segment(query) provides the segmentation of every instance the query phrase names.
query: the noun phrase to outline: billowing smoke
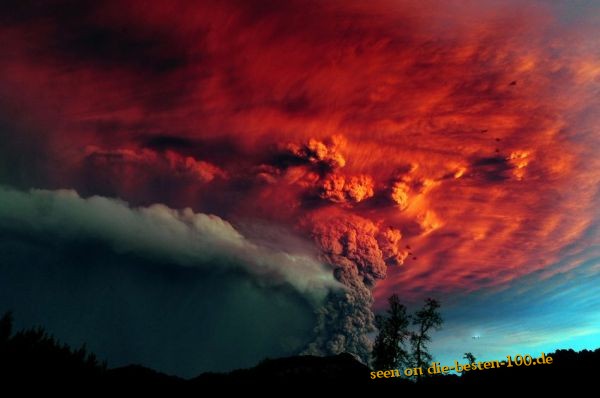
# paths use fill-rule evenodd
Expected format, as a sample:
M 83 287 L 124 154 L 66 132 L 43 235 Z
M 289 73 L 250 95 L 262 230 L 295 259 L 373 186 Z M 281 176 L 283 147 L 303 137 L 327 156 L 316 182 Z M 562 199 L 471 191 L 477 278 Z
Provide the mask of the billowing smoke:
M 343 144 L 342 138 L 338 136 L 334 136 L 326 142 L 323 142 L 316 139 L 310 139 L 305 145 L 299 145 L 294 143 L 290 143 L 285 147 L 291 156 L 307 163 L 315 165 L 325 170 L 333 170 L 345 166 L 346 161 L 339 151 L 339 147 Z
M 90 239 L 106 244 L 116 253 L 129 254 L 148 259 L 163 259 L 174 265 L 194 267 L 206 267 L 218 264 L 226 269 L 239 269 L 248 273 L 257 283 L 269 286 L 290 286 L 298 292 L 312 305 L 318 307 L 330 290 L 340 290 L 340 284 L 336 282 L 328 269 L 311 256 L 272 249 L 251 242 L 226 221 L 216 216 L 194 212 L 190 209 L 177 210 L 158 204 L 147 207 L 132 208 L 122 201 L 96 196 L 85 199 L 72 190 L 49 191 L 45 190 L 17 191 L 0 186 L 0 226 L 2 230 L 25 233 L 31 229 L 42 235 L 68 242 Z
M 394 183 L 392 187 L 391 196 L 392 200 L 397 204 L 399 209 L 403 210 L 407 208 L 409 203 L 409 195 L 408 193 L 410 189 L 407 183 L 402 181 L 399 181 Z
M 387 267 L 401 265 L 410 253 L 401 246 L 402 232 L 394 226 L 382 226 L 380 222 L 353 214 L 353 210 L 359 203 L 378 196 L 382 198 L 389 194 L 389 188 L 381 184 L 377 187 L 373 178 L 367 174 L 350 175 L 344 174 L 345 158 L 341 153 L 340 146 L 343 141 L 338 138 L 331 138 L 327 143 L 311 139 L 306 144 L 288 144 L 277 166 L 264 166 L 258 172 L 264 180 L 273 183 L 279 178 L 288 178 L 294 174 L 293 182 L 303 190 L 306 197 L 320 200 L 319 206 L 300 219 L 301 229 L 312 238 L 320 250 L 323 262 L 330 264 L 336 279 L 347 288 L 342 291 L 329 292 L 324 306 L 317 310 L 318 318 L 315 340 L 306 349 L 306 353 L 326 355 L 348 352 L 355 354 L 364 362 L 368 362 L 371 350 L 369 334 L 374 331 L 374 316 L 371 308 L 374 301 L 372 293 L 377 281 L 386 278 Z M 417 166 L 413 165 L 400 176 L 392 187 L 392 198 L 401 209 L 408 206 L 408 190 L 414 190 L 417 194 L 423 192 L 423 181 L 410 175 Z M 403 201 L 397 200 L 401 193 L 405 194 Z M 405 187 L 405 191 L 401 192 L 401 187 Z
M 33 190 L 26 192 L 0 187 L 0 228 L 18 233 L 33 230 L 39 235 L 67 242 L 85 239 L 92 239 L 110 247 L 114 252 L 152 259 L 161 258 L 174 265 L 196 267 L 218 264 L 227 269 L 240 269 L 251 275 L 257 283 L 272 286 L 290 286 L 303 296 L 317 314 L 317 323 L 314 340 L 306 348 L 305 353 L 328 355 L 343 352 L 351 352 L 367 363 L 371 349 L 371 343 L 367 335 L 374 330 L 373 299 L 371 292 L 377 280 L 385 278 L 387 266 L 402 264 L 407 253 L 400 247 L 401 231 L 390 227 L 382 228 L 372 221 L 355 215 L 340 213 L 334 216 L 323 215 L 307 218 L 304 224 L 322 252 L 321 262 L 308 255 L 287 253 L 250 241 L 224 220 L 216 216 L 194 212 L 190 209 L 177 210 L 158 204 L 147 207 L 133 208 L 123 201 L 96 196 L 85 199 L 72 190 Z M 123 153 L 118 155 L 130 158 L 135 155 Z M 330 265 L 333 270 L 327 268 L 323 263 Z
M 332 174 L 325 179 L 322 184 L 320 190 L 319 195 L 322 199 L 326 199 L 335 203 L 358 203 L 374 196 L 374 183 L 372 177 L 365 175 L 352 176 L 347 178 L 342 175 Z
M 372 329 L 371 291 L 380 305 L 393 292 L 411 298 L 448 289 L 461 292 L 496 287 L 528 274 L 559 275 L 563 268 L 548 266 L 568 253 L 590 247 L 589 221 L 597 217 L 600 159 L 597 155 L 600 98 L 597 94 L 600 75 L 597 7 L 558 5 L 537 1 L 481 1 L 459 8 L 458 2 L 388 1 L 293 1 L 236 0 L 193 2 L 181 0 L 78 2 L 55 0 L 50 7 L 35 1 L 0 1 L 0 35 L 5 38 L 0 63 L 0 183 L 22 187 L 70 187 L 83 194 L 122 198 L 136 206 L 159 202 L 165 206 L 137 207 L 95 197 L 85 200 L 68 193 L 4 193 L 0 215 L 50 234 L 95 234 L 116 249 L 172 257 L 181 265 L 196 265 L 210 253 L 222 252 L 234 270 L 243 269 L 264 283 L 291 285 L 310 296 L 327 297 L 312 352 L 352 351 L 365 358 L 368 345 L 365 334 Z M 307 219 L 302 231 L 314 238 L 344 289 L 334 294 L 326 285 L 336 282 L 332 271 L 305 256 L 292 255 L 278 247 L 266 249 L 243 236 L 224 220 L 262 220 L 290 228 Z M 35 199 L 48 204 L 52 214 L 75 214 L 66 207 L 81 208 L 80 216 L 51 223 L 41 210 L 15 213 L 16 204 L 31 205 Z M 385 273 L 385 265 L 402 264 L 408 240 L 415 251 L 403 273 L 388 269 L 390 277 L 373 287 Z M 112 239 L 108 229 L 122 238 Z M 59 213 L 53 205 L 65 204 Z M 189 206 L 193 211 L 173 211 Z
M 312 138 L 305 145 L 299 145 L 295 143 L 290 143 L 285 147 L 288 153 L 292 158 L 309 166 L 316 175 L 316 193 L 320 198 L 334 203 L 351 204 L 361 202 L 374 196 L 374 182 L 372 177 L 364 174 L 347 176 L 337 171 L 346 165 L 346 158 L 340 153 L 340 148 L 345 142 L 341 136 L 334 136 L 323 142 Z
M 319 311 L 319 323 L 317 327 L 317 339 L 311 343 L 307 350 L 308 353 L 329 354 L 348 352 L 355 354 L 364 362 L 368 362 L 371 350 L 371 342 L 367 335 L 374 330 L 374 317 L 371 307 L 373 303 L 372 291 L 377 280 L 385 279 L 387 266 L 402 264 L 407 254 L 400 246 L 401 232 L 391 227 L 381 228 L 370 220 L 351 214 L 341 214 L 333 217 L 311 218 L 308 222 L 313 237 L 322 251 L 324 260 L 333 267 L 336 279 L 346 286 L 348 290 L 341 292 L 331 292 L 328 296 L 326 303 Z

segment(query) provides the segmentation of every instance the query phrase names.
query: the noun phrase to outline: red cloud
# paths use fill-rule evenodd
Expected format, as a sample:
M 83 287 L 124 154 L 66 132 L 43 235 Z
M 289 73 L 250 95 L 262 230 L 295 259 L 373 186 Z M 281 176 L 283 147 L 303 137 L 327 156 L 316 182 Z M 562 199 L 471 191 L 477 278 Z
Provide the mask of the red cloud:
M 262 218 L 296 227 L 315 238 L 328 257 L 347 251 L 360 270 L 370 269 L 373 281 L 387 273 L 382 264 L 397 264 L 375 290 L 379 302 L 393 291 L 415 296 L 438 290 L 456 291 L 492 287 L 545 268 L 568 248 L 584 244 L 598 205 L 596 191 L 600 178 L 597 149 L 599 63 L 597 59 L 596 28 L 584 20 L 569 26 L 550 6 L 496 6 L 484 1 L 466 10 L 442 2 L 431 8 L 421 1 L 389 2 L 284 2 L 256 9 L 261 1 L 211 3 L 118 1 L 102 7 L 82 6 L 75 12 L 48 17 L 31 12 L 0 28 L 5 43 L 0 61 L 1 116 L 15 132 L 6 141 L 6 148 L 23 148 L 23 142 L 34 143 L 45 156 L 30 162 L 51 186 L 71 186 L 87 193 L 109 193 L 137 202 L 157 201 L 219 214 L 227 219 Z M 149 138 L 168 134 L 160 149 L 147 144 Z M 342 225 L 357 231 L 340 244 Z M 299 225 L 307 218 L 315 222 L 309 229 Z M 84 158 L 79 155 L 91 146 L 98 148 Z

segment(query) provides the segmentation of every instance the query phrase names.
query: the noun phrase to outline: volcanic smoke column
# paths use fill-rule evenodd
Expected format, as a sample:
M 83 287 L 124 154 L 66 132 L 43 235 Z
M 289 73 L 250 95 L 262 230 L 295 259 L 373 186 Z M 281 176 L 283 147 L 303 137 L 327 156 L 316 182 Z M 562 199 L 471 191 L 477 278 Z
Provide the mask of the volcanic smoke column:
M 323 260 L 333 266 L 336 279 L 348 288 L 341 292 L 331 292 L 326 299 L 326 304 L 318 312 L 319 321 L 316 330 L 317 336 L 304 353 L 313 354 L 328 355 L 346 352 L 356 354 L 363 362 L 367 363 L 371 352 L 371 342 L 367 335 L 374 330 L 374 315 L 371 309 L 373 302 L 372 291 L 377 280 L 386 278 L 386 266 L 401 264 L 407 255 L 399 246 L 401 235 L 399 230 L 392 228 L 380 229 L 374 222 L 355 215 L 341 214 L 323 219 L 312 218 L 312 236 L 323 251 Z
M 297 183 L 305 198 L 309 198 L 311 212 L 300 220 L 300 228 L 310 235 L 320 249 L 322 262 L 329 264 L 333 269 L 335 278 L 346 287 L 341 291 L 330 291 L 323 306 L 317 310 L 318 321 L 315 332 L 316 337 L 304 351 L 308 354 L 329 355 L 344 352 L 356 354 L 363 362 L 367 363 L 371 353 L 371 342 L 367 335 L 374 331 L 374 315 L 371 308 L 374 301 L 372 292 L 377 280 L 386 278 L 386 266 L 401 265 L 409 253 L 400 248 L 401 232 L 393 227 L 382 228 L 378 222 L 355 214 L 355 207 L 360 203 L 370 200 L 376 196 L 376 185 L 373 177 L 366 174 L 356 174 L 344 171 L 346 160 L 341 151 L 346 143 L 343 137 L 335 136 L 325 141 L 311 139 L 305 144 L 288 143 L 271 166 L 261 169 L 263 173 L 273 172 L 265 181 L 276 181 L 277 176 L 292 172 L 296 175 L 305 175 Z

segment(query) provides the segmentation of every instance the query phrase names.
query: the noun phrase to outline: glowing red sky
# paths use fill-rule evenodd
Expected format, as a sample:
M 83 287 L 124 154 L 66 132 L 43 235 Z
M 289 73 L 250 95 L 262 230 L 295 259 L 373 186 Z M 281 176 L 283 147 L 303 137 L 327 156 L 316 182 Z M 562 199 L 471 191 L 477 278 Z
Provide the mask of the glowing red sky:
M 585 247 L 599 242 L 586 234 L 597 212 L 600 170 L 598 158 L 598 92 L 600 64 L 592 26 L 583 17 L 575 24 L 561 19 L 560 11 L 546 6 L 472 2 L 468 8 L 423 1 L 184 2 L 176 1 L 117 1 L 98 8 L 75 2 L 58 2 L 55 9 L 32 13 L 15 7 L 14 16 L 0 28 L 4 49 L 0 64 L 2 116 L 17 133 L 5 145 L 26 149 L 37 172 L 47 187 L 74 187 L 84 194 L 117 196 L 136 204 L 159 202 L 217 214 L 234 222 L 250 218 L 281 223 L 308 237 L 325 233 L 320 224 L 355 218 L 352 227 L 372 237 L 376 256 L 403 264 L 387 268 L 388 278 L 378 284 L 375 294 L 378 301 L 395 291 L 417 296 L 430 291 L 464 291 L 495 286 L 547 267 L 561 256 L 575 256 Z

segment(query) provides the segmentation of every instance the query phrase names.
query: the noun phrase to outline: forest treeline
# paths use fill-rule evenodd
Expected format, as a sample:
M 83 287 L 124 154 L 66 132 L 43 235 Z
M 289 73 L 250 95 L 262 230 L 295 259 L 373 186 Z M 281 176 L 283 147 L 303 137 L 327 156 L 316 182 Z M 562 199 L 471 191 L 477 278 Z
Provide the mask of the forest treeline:
M 600 349 L 579 351 L 561 349 L 547 354 L 554 359 L 551 365 L 532 367 L 523 366 L 465 373 L 461 376 L 451 375 L 424 376 L 418 379 L 399 378 L 370 380 L 369 375 L 371 369 L 350 354 L 345 353 L 328 357 L 302 356 L 264 360 L 253 368 L 236 370 L 228 373 L 206 373 L 188 380 L 168 375 L 137 365 L 110 369 L 84 346 L 76 349 L 61 343 L 42 328 L 38 327 L 14 331 L 12 314 L 7 313 L 0 320 L 0 386 L 15 383 L 23 386 L 34 385 L 84 386 L 88 388 L 101 387 L 129 387 L 149 389 L 160 387 L 172 389 L 194 389 L 211 384 L 286 384 L 309 385 L 315 383 L 325 383 L 351 385 L 368 385 L 374 387 L 415 388 L 419 385 L 443 386 L 448 385 L 518 385 L 522 383 L 533 385 L 540 383 L 546 386 L 591 383 L 600 362 Z M 434 319 L 422 312 L 414 321 L 421 332 L 423 319 Z M 423 311 L 431 310 L 434 306 L 429 303 Z

